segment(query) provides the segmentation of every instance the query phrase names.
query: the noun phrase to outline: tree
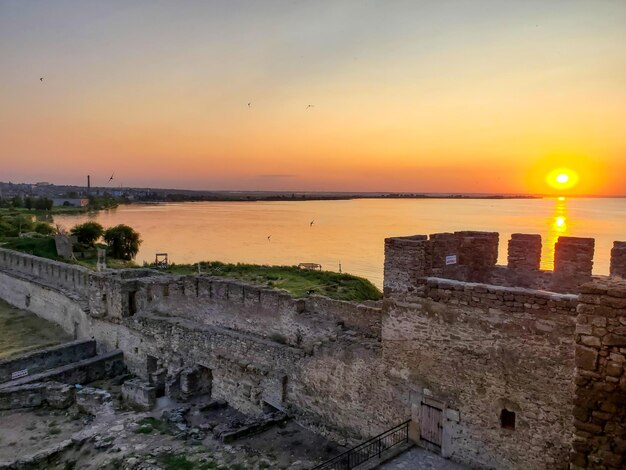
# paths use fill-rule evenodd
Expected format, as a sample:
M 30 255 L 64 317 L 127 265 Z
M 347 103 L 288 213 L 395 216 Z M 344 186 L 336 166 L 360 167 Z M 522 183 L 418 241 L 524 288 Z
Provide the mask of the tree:
M 126 225 L 121 224 L 107 229 L 104 233 L 104 239 L 109 249 L 109 255 L 113 258 L 127 260 L 131 260 L 135 257 L 139 250 L 139 247 L 142 242 L 139 234 L 133 228 Z
M 99 223 L 95 222 L 88 222 L 74 226 L 71 230 L 71 234 L 77 237 L 78 243 L 91 246 L 104 234 L 104 228 Z
M 33 198 L 29 196 L 28 195 L 25 199 L 24 197 L 24 207 L 30 210 L 33 208 Z
M 12 206 L 15 208 L 19 208 L 23 207 L 24 203 L 22 198 L 18 195 L 19 196 L 14 196 L 12 199 Z
M 40 197 L 35 200 L 34 204 L 34 208 L 38 210 L 51 210 L 52 206 L 53 206 L 53 202 L 51 199 L 44 197 Z

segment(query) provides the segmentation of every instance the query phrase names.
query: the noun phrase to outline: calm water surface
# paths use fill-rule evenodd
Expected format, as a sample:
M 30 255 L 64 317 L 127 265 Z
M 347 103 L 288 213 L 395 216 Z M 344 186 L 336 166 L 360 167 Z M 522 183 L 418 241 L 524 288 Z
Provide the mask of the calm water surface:
M 262 264 L 297 264 L 301 262 L 321 263 L 324 269 L 338 271 L 340 263 L 343 271 L 369 278 L 378 286 L 382 286 L 384 252 L 384 239 L 388 237 L 462 230 L 498 231 L 500 235 L 499 263 L 506 264 L 506 243 L 511 233 L 540 233 L 544 240 L 543 268 L 552 269 L 554 244 L 558 236 L 566 235 L 596 238 L 595 274 L 608 274 L 610 251 L 613 240 L 626 240 L 626 199 L 554 199 L 523 200 L 465 200 L 443 199 L 394 200 L 366 199 L 338 201 L 260 202 L 214 202 L 129 205 L 91 215 L 55 216 L 55 222 L 67 228 L 87 220 L 94 220 L 107 227 L 122 223 L 130 225 L 140 232 L 143 240 L 137 260 L 152 262 L 157 252 L 167 252 L 172 263 L 191 263 L 200 260 L 213 260 Z

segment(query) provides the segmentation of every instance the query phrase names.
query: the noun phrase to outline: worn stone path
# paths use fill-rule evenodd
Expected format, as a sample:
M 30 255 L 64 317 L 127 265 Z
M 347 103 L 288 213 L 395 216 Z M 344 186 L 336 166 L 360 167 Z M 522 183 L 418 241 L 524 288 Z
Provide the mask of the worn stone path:
M 414 447 L 390 461 L 380 466 L 380 470 L 467 470 L 471 467 L 469 467 L 453 462 L 419 447 Z

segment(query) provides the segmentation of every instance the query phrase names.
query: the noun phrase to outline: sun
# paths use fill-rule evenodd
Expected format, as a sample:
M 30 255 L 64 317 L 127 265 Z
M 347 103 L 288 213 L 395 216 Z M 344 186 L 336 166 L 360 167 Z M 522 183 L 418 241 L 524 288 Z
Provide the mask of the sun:
M 558 168 L 551 171 L 546 177 L 546 181 L 548 185 L 557 190 L 566 190 L 571 189 L 576 186 L 579 180 L 578 174 L 574 171 L 568 168 Z

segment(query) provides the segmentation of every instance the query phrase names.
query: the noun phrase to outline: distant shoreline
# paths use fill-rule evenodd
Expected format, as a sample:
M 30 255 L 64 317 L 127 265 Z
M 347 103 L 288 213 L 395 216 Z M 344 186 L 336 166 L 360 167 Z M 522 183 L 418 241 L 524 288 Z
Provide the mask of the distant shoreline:
M 206 195 L 168 194 L 163 197 L 135 199 L 129 204 L 154 203 L 193 202 L 267 202 L 276 201 L 287 202 L 310 201 L 325 201 L 367 199 L 464 199 L 470 200 L 483 199 L 491 200 L 498 199 L 506 200 L 511 199 L 542 199 L 544 196 L 526 195 L 481 195 L 459 194 L 340 194 L 336 193 L 332 194 L 300 193 L 265 194 L 241 192 L 236 194 L 230 192 L 226 193 L 217 193 Z

